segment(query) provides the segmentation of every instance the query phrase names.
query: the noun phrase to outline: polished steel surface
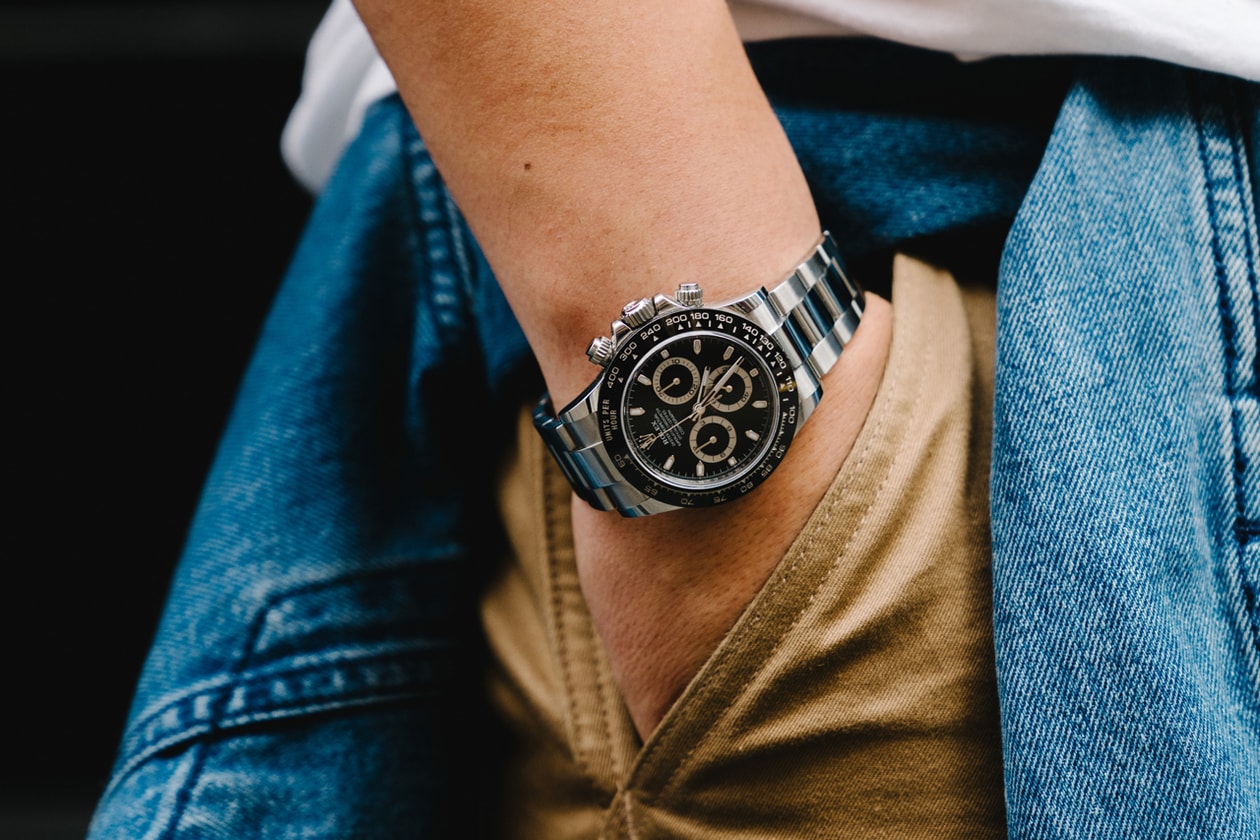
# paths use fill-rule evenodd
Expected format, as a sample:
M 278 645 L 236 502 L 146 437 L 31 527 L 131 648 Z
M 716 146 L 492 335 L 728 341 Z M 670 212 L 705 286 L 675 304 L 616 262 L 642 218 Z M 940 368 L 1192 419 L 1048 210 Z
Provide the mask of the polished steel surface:
M 812 413 L 822 396 L 822 378 L 832 369 L 860 323 L 864 307 L 864 291 L 846 275 L 834 239 L 825 231 L 799 266 L 771 290 L 759 289 L 747 296 L 709 308 L 732 311 L 756 323 L 776 340 L 792 363 L 799 394 L 799 427 Z M 677 507 L 646 495 L 623 478 L 601 441 L 598 417 L 601 377 L 580 397 L 556 416 L 548 398 L 544 397 L 534 413 L 535 425 L 580 497 L 598 509 L 617 510 L 627 517 L 670 511 Z M 612 339 L 596 338 L 600 351 L 587 354 L 598 364 L 606 364 L 626 337 L 655 317 L 662 317 L 704 297 L 696 283 L 680 286 L 678 300 L 659 295 L 626 304 L 622 320 L 612 322 Z

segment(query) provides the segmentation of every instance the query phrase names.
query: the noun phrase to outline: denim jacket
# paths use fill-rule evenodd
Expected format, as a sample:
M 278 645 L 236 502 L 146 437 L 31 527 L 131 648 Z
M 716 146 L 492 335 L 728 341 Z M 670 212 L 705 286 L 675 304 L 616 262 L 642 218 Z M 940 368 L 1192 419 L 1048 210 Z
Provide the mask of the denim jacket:
M 1260 407 L 1257 403 L 1260 247 L 1256 223 L 1260 95 L 1256 84 L 1138 59 L 1005 59 L 973 64 L 889 44 L 813 42 L 753 45 L 753 63 L 798 154 L 825 224 L 876 291 L 881 257 L 895 248 L 998 277 L 999 303 L 992 494 L 996 642 L 1009 831 L 1012 838 L 1260 838 Z M 521 331 L 398 98 L 378 102 L 315 207 L 243 382 L 176 574 L 91 838 L 372 838 L 473 836 L 493 791 L 495 727 L 480 704 L 475 594 L 502 542 L 491 504 L 492 478 L 519 405 L 542 387 Z

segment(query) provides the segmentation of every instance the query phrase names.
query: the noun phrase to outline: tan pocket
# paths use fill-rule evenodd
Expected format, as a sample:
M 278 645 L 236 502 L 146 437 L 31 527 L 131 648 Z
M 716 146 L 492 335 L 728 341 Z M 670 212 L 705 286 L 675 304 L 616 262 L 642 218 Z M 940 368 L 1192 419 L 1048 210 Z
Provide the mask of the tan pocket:
M 531 810 L 530 831 L 512 836 L 758 837 L 862 835 L 897 836 L 995 836 L 1002 833 L 1000 754 L 991 648 L 987 510 L 989 357 L 972 351 L 973 336 L 991 337 L 991 329 L 973 328 L 961 292 L 949 276 L 899 257 L 894 274 L 894 331 L 890 358 L 878 396 L 851 454 L 786 557 L 641 750 L 615 690 L 577 586 L 567 534 L 567 489 L 555 483 L 545 453 L 532 478 L 508 494 L 535 513 L 507 514 L 517 551 L 516 568 L 487 599 L 483 616 L 499 657 L 498 700 L 532 758 L 519 768 L 553 774 L 543 785 L 537 774 L 514 806 Z M 537 791 L 577 790 L 585 782 L 590 797 L 578 808 L 573 797 L 540 810 Z M 531 428 L 521 439 L 523 459 L 539 457 Z

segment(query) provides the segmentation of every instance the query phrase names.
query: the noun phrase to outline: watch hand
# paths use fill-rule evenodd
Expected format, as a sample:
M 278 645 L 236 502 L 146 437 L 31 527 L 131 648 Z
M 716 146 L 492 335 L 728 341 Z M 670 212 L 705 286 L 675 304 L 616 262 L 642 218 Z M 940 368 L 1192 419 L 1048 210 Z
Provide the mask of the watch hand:
M 670 426 L 658 432 L 643 435 L 638 438 L 639 445 L 642 450 L 647 450 L 658 440 L 664 435 L 692 419 L 698 418 L 702 409 L 698 407 L 690 413 Z
M 722 393 L 727 382 L 736 371 L 742 362 L 742 355 L 726 371 L 714 385 L 708 398 L 703 401 L 702 407 L 707 407 L 715 403 L 719 394 Z
M 710 373 L 710 369 L 707 365 L 704 369 L 696 400 L 695 407 L 697 410 L 702 404 L 705 397 L 706 387 Z
M 710 370 L 707 365 L 702 376 L 700 395 L 692 411 L 686 416 L 660 432 L 641 436 L 638 440 L 641 449 L 647 450 L 663 435 L 689 421 L 699 418 L 707 407 L 716 402 L 719 394 L 723 392 L 726 383 L 735 372 L 742 362 L 742 356 L 726 370 L 706 396 L 704 388 L 710 374 Z
M 638 436 L 637 441 L 640 449 L 645 451 L 649 449 L 654 445 L 656 441 L 660 439 L 664 434 L 674 427 L 670 427 L 670 429 L 666 429 L 660 432 L 649 433 Z
M 639 436 L 638 441 L 641 449 L 646 450 L 648 449 L 665 434 L 689 421 L 697 419 L 703 414 L 704 410 L 708 403 L 702 405 L 698 403 L 690 413 L 666 428 L 657 432 Z M 706 377 L 708 371 L 706 367 Z

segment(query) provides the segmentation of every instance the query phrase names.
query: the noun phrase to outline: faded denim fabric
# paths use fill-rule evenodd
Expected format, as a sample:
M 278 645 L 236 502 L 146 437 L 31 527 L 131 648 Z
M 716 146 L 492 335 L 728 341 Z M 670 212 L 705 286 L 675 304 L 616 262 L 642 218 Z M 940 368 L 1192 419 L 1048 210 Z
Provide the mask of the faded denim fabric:
M 467 825 L 482 771 L 479 746 L 489 727 L 478 720 L 474 580 L 493 555 L 495 524 L 487 520 L 488 484 L 515 408 L 495 404 L 489 389 L 509 357 L 528 371 L 527 349 L 517 329 L 498 325 L 507 307 L 476 314 L 473 285 L 492 290 L 485 267 L 402 108 L 394 100 L 376 108 L 311 219 L 259 341 L 210 475 L 134 703 L 113 779 L 94 818 L 92 838 L 443 837 L 455 814 Z M 477 328 L 496 339 L 492 354 L 480 352 Z
M 1257 695 L 1257 426 L 1255 147 L 1260 135 L 1256 86 L 1143 61 L 1085 62 L 1074 84 L 1075 62 L 1019 59 L 970 64 L 890 44 L 812 41 L 752 45 L 749 52 L 799 156 L 825 222 L 871 287 L 893 247 L 964 270 L 1001 270 L 994 487 L 996 629 L 1011 837 L 1254 837 L 1260 834 L 1260 700 Z M 317 204 L 255 352 L 189 536 L 90 838 L 378 838 L 475 836 L 494 799 L 495 730 L 481 704 L 475 594 L 502 545 L 489 491 L 518 406 L 542 387 L 520 330 L 397 97 L 378 103 Z
M 993 498 L 996 635 L 1011 837 L 1260 838 L 1260 605 L 1260 414 L 1257 403 L 1257 310 L 1256 144 L 1260 136 L 1257 87 L 1169 67 L 1097 61 L 1068 96 L 1039 172 L 1008 238 L 1000 275 Z

